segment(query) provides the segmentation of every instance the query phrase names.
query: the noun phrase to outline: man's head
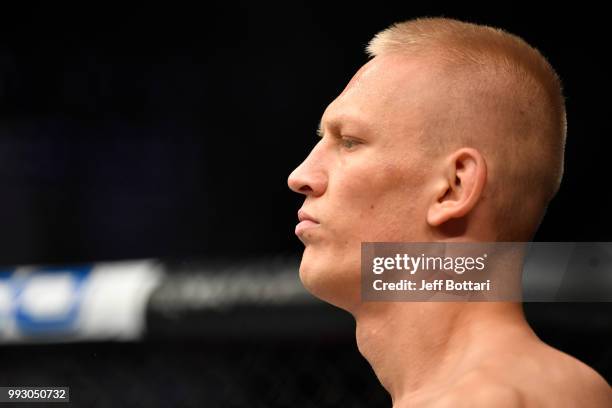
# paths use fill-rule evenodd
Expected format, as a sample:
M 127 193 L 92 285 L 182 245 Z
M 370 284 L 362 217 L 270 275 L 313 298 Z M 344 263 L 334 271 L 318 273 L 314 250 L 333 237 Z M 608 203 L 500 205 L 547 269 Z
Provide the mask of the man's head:
M 344 90 L 324 111 L 319 131 L 320 140 L 307 158 L 289 177 L 289 188 L 306 196 L 301 214 L 317 221 L 299 225 L 296 232 L 306 246 L 299 273 L 305 286 L 317 296 L 348 309 L 359 299 L 360 242 L 377 241 L 420 242 L 453 240 L 472 241 L 527 241 L 534 235 L 549 202 L 558 189 L 563 169 L 563 156 L 566 128 L 564 101 L 558 77 L 541 54 L 518 37 L 497 29 L 441 18 L 425 18 L 397 24 L 376 35 L 368 46 L 368 52 L 373 58 L 359 70 Z

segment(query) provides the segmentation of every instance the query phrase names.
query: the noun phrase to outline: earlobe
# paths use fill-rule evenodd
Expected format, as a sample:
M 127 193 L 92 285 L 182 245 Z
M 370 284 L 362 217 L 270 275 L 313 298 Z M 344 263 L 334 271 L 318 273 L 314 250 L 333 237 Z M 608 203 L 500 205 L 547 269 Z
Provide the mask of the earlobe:
M 435 190 L 436 194 L 427 212 L 427 223 L 433 227 L 438 227 L 450 220 L 464 217 L 474 208 L 481 197 L 486 181 L 487 171 L 485 159 L 478 150 L 471 148 L 462 148 L 451 155 Z

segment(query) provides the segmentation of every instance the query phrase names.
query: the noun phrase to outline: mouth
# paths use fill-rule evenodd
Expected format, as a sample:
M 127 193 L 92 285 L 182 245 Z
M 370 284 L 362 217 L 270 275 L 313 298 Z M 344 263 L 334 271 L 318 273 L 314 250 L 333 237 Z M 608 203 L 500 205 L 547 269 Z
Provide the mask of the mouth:
M 298 210 L 298 218 L 300 222 L 296 225 L 295 234 L 298 236 L 302 235 L 305 231 L 309 229 L 314 228 L 320 225 L 318 221 L 303 210 Z

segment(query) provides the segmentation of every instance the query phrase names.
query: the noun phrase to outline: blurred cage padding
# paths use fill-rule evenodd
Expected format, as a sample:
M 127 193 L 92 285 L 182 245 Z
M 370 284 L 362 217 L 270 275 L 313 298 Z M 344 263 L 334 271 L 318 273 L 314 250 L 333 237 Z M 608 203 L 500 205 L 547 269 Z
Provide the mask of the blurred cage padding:
M 193 335 L 220 338 L 253 336 L 265 338 L 280 338 L 294 336 L 343 336 L 353 331 L 353 322 L 346 313 L 317 300 L 305 291 L 299 280 L 297 258 L 272 257 L 245 261 L 222 260 L 175 262 L 164 262 L 153 260 L 102 263 L 90 265 L 39 267 L 25 266 L 0 271 L 0 339 L 6 343 L 37 343 L 86 341 L 129 341 L 152 337 L 181 337 Z

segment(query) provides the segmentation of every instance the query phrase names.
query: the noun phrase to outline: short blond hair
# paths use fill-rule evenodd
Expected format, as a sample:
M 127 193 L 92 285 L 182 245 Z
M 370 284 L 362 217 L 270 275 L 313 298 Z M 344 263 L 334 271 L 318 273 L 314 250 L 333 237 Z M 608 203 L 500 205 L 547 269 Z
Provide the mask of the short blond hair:
M 473 145 L 495 159 L 487 192 L 497 209 L 497 221 L 508 230 L 500 233 L 500 240 L 524 240 L 531 239 L 543 216 L 549 202 L 558 191 L 564 170 L 564 153 L 567 128 L 565 101 L 560 78 L 545 57 L 521 38 L 502 29 L 445 18 L 420 18 L 395 24 L 375 35 L 366 48 L 370 57 L 389 54 L 428 57 L 433 69 L 448 80 L 449 108 L 452 103 L 463 105 L 461 114 L 454 118 L 437 134 L 434 129 L 424 130 L 424 137 L 433 138 L 431 145 L 438 149 L 443 146 Z M 473 135 L 479 131 L 484 134 L 503 133 L 502 137 L 477 138 Z M 516 227 L 516 217 L 525 217 L 528 225 L 524 228 Z M 527 200 L 532 200 L 531 205 L 526 205 Z M 456 137 L 447 137 L 450 132 Z

